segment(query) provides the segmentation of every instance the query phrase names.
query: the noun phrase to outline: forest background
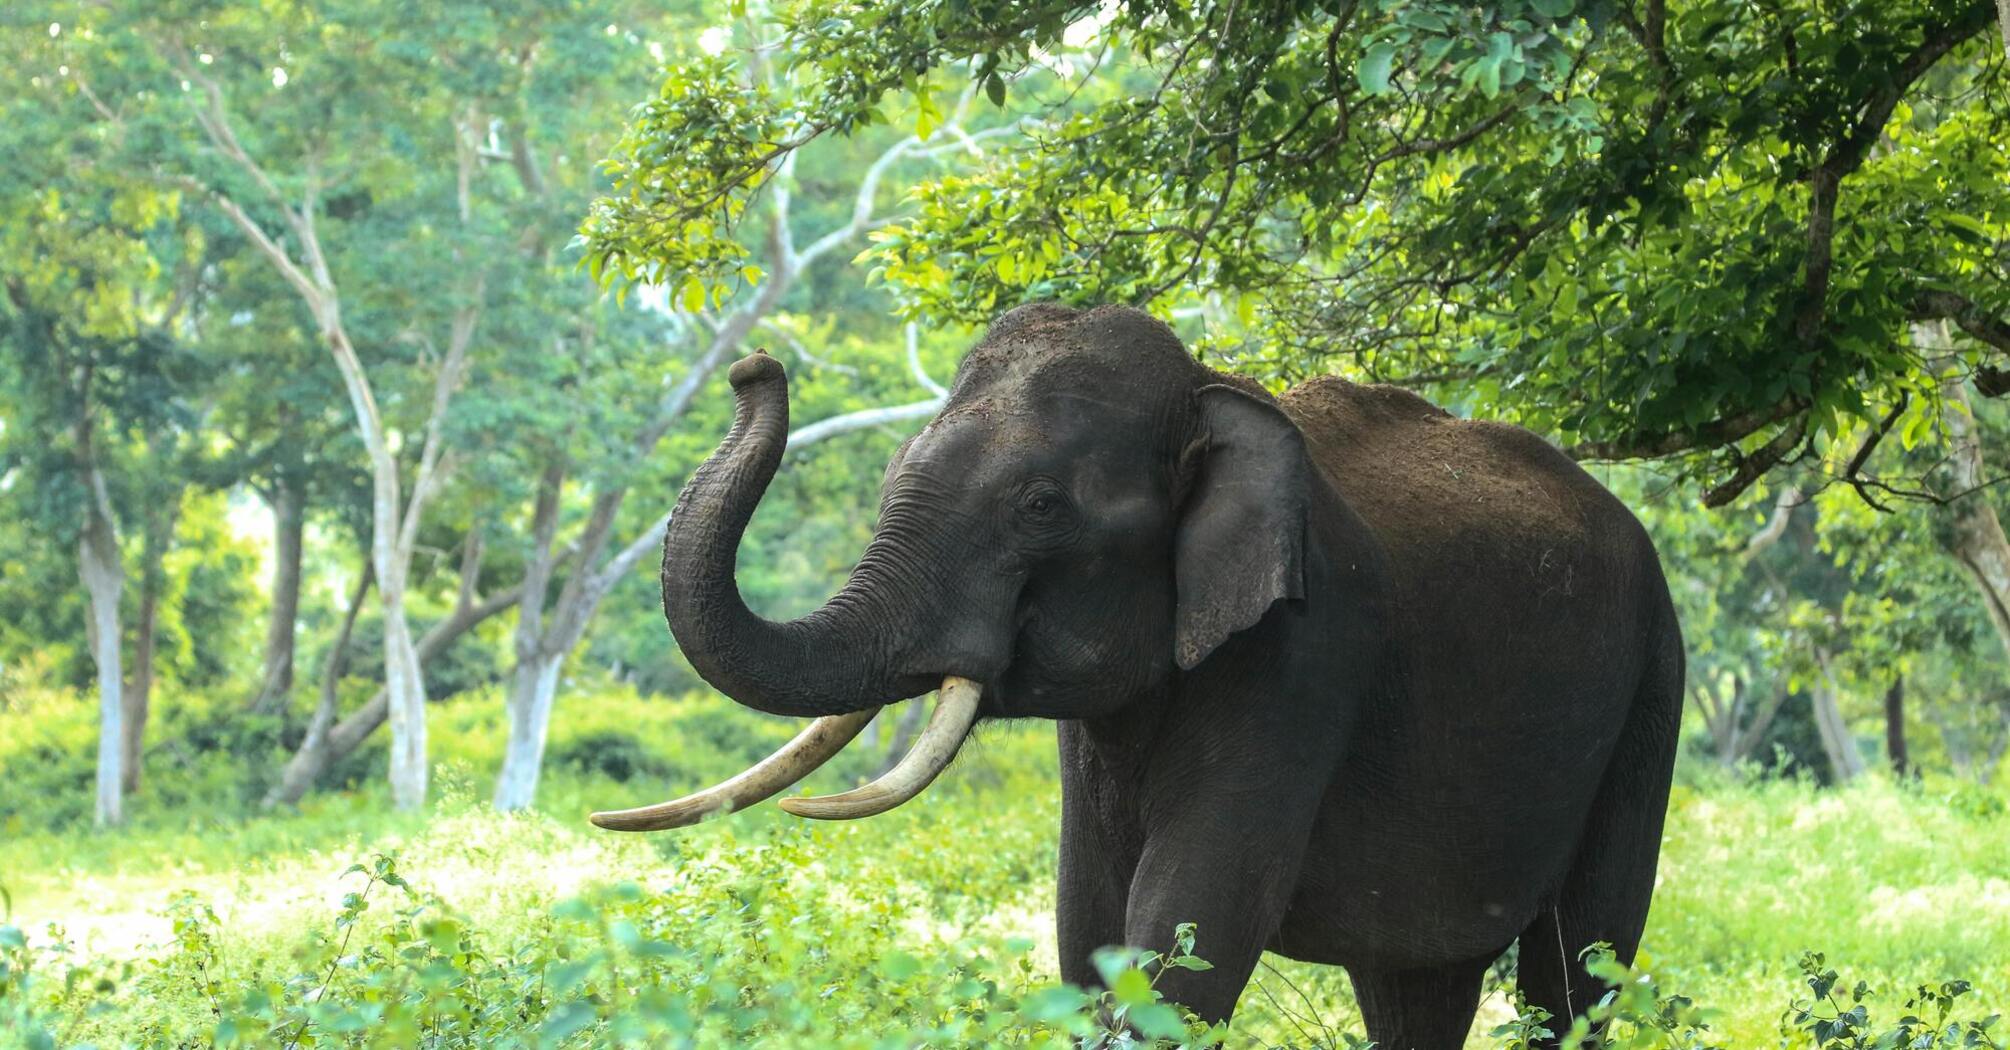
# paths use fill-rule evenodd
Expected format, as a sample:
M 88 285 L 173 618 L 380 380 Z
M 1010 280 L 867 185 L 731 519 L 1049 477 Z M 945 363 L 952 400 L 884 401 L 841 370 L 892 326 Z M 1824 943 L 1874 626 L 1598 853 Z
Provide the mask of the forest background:
M 1636 509 L 1660 547 L 1690 647 L 1682 781 L 1649 955 L 1720 991 L 1733 1032 L 1777 1024 L 1803 947 L 1886 975 L 1892 1008 L 1912 986 L 1961 977 L 2010 1006 L 2010 965 L 1981 947 L 2010 930 L 2010 840 L 2002 773 L 2010 741 L 2010 543 L 2001 524 L 2010 451 L 2010 24 L 1991 0 L 1825 3 L 1366 0 L 1332 3 L 450 3 L 419 20 L 394 4 L 37 3 L 0 16 L 0 439 L 0 872 L 15 1030 L 133 1040 L 335 1031 L 341 989 L 396 968 L 301 981 L 355 924 L 394 939 L 398 922 L 286 927 L 274 902 L 313 900 L 351 859 L 377 887 L 396 848 L 455 872 L 424 905 L 542 958 L 529 1006 L 468 1036 L 612 1040 L 619 1011 L 589 990 L 621 973 L 620 927 L 673 902 L 605 888 L 682 868 L 677 847 L 613 847 L 573 828 L 582 810 L 730 773 L 790 728 L 723 704 L 683 664 L 660 620 L 653 560 L 677 488 L 729 424 L 724 367 L 762 346 L 790 367 L 796 431 L 741 557 L 741 589 L 768 616 L 799 614 L 833 590 L 868 537 L 881 468 L 930 413 L 986 318 L 1027 299 L 1137 303 L 1171 323 L 1205 361 L 1281 388 L 1316 373 L 1407 385 L 1457 413 L 1525 424 L 1564 447 Z M 839 863 L 934 924 L 922 930 L 847 917 L 860 956 L 833 955 L 840 1001 L 890 956 L 917 1002 L 858 1015 L 913 1035 L 926 1017 L 986 1015 L 951 986 L 981 964 L 929 947 L 946 937 L 1052 969 L 1036 940 L 1055 789 L 1041 727 L 1010 727 L 962 771 L 969 783 L 881 831 L 807 831 L 772 822 L 693 834 L 719 882 L 680 889 L 701 901 L 772 865 Z M 1299 1006 L 1244 1003 L 1278 1040 L 1344 1046 L 1345 981 L 1292 969 Z M 523 847 L 584 866 L 547 886 L 501 890 L 473 857 Z M 965 868 L 913 855 L 897 829 L 985 835 L 996 856 Z M 890 713 L 830 776 L 866 774 L 916 728 Z M 585 916 L 529 929 L 495 916 L 585 893 Z M 569 989 L 548 982 L 572 935 L 607 953 Z M 421 908 L 403 919 L 414 944 L 449 958 L 455 945 Z M 1027 999 L 990 1012 L 1054 1033 L 1074 1022 Z M 686 930 L 692 954 L 801 962 Z M 796 1020 L 747 1007 L 746 1032 L 787 1045 Z M 197 962 L 235 974 L 227 990 L 181 974 Z M 680 998 L 693 1027 L 721 1015 Z

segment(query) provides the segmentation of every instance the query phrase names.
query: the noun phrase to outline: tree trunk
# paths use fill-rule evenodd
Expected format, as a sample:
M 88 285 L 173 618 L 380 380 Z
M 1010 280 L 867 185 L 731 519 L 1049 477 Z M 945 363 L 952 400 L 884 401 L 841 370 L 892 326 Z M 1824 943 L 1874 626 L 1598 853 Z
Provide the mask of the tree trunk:
M 404 811 L 420 807 L 426 800 L 429 774 L 424 686 L 420 661 L 405 615 L 401 579 L 393 585 L 380 588 L 384 613 L 385 686 L 392 737 L 388 773 L 395 807 Z
M 165 582 L 164 559 L 173 538 L 179 515 L 180 494 L 178 490 L 160 506 L 149 509 L 142 558 L 140 602 L 138 607 L 132 680 L 122 697 L 122 773 L 123 789 L 126 794 L 136 793 L 140 787 L 145 728 L 149 717 L 151 692 L 155 676 L 155 659 L 159 602 Z
M 494 803 L 498 809 L 508 811 L 528 808 L 534 802 L 560 672 L 564 654 L 540 654 L 529 660 L 518 660 L 508 699 L 509 725 L 508 747 L 498 779 Z
M 274 518 L 274 562 L 270 596 L 270 609 L 262 665 L 261 685 L 249 708 L 253 713 L 278 713 L 286 709 L 293 686 L 304 530 L 304 496 L 299 485 L 283 477 L 275 483 L 270 503 Z
M 1835 782 L 1841 784 L 1851 781 L 1864 772 L 1864 762 L 1839 707 L 1836 688 L 1827 668 L 1825 655 L 1821 660 L 1823 673 L 1820 681 L 1811 684 L 1809 689 L 1819 736 Z
M 87 469 L 87 482 L 93 498 L 87 500 L 79 547 L 80 577 L 88 598 L 87 632 L 95 664 L 100 694 L 100 734 L 96 783 L 96 823 L 102 827 L 122 822 L 123 779 L 122 766 L 125 752 L 123 682 L 119 608 L 124 577 L 118 544 L 102 477 L 93 466 Z
M 528 808 L 534 797 L 563 652 L 554 654 L 545 647 L 544 612 L 557 555 L 554 546 L 566 467 L 555 459 L 541 474 L 533 511 L 531 543 L 513 637 L 516 662 L 505 704 L 509 719 L 506 752 L 494 794 L 494 806 L 505 811 Z M 597 558 L 597 550 L 582 551 L 582 558 Z M 591 524 L 604 530 L 607 522 L 596 520 Z M 574 573 L 579 576 L 590 568 L 590 562 Z M 596 549 L 601 537 L 587 537 Z M 596 505 L 608 502 L 604 495 Z
M 1887 752 L 1894 775 L 1901 780 L 1911 775 L 1904 721 L 1904 677 L 1900 675 L 1895 677 L 1884 698 Z
M 330 735 L 339 709 L 339 684 L 346 666 L 347 654 L 355 623 L 374 579 L 372 563 L 366 558 L 355 589 L 349 599 L 341 626 L 325 660 L 319 699 L 302 742 L 263 801 L 267 809 L 283 802 L 295 803 L 332 760 L 328 756 Z
M 1967 391 L 1961 380 L 1953 379 L 1942 386 L 1947 405 L 1943 415 L 1950 451 L 1949 461 L 1954 489 L 1949 506 L 1954 517 L 1942 540 L 1976 588 L 2003 647 L 2010 654 L 2010 541 L 1986 495 L 1984 458 Z M 1931 340 L 1935 327 L 1920 325 L 1914 336 Z M 1945 345 L 1927 340 L 1922 346 Z

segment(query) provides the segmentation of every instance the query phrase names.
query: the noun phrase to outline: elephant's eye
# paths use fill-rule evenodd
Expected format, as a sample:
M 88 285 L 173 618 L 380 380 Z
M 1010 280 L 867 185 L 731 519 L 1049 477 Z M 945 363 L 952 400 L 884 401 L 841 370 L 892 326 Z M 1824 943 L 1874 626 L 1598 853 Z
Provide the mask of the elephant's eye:
M 1067 502 L 1058 485 L 1049 478 L 1036 478 L 1021 489 L 1017 500 L 1022 516 L 1036 520 L 1050 518 L 1060 514 L 1066 510 Z
M 1071 503 L 1063 489 L 1052 478 L 1038 477 L 1022 486 L 1013 501 L 1014 513 L 1021 539 L 1038 547 L 1051 547 L 1067 543 L 1077 530 L 1078 524 Z

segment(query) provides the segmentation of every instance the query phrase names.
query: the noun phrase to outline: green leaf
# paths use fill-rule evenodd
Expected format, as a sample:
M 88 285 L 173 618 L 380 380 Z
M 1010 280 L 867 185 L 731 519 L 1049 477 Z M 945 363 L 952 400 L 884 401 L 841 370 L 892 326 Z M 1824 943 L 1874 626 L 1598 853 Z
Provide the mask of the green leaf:
M 696 314 L 702 310 L 705 302 L 705 286 L 696 276 L 688 276 L 680 288 L 680 304 L 686 312 Z
M 1111 985 L 1111 991 L 1119 1004 L 1134 1006 L 1153 1002 L 1152 982 L 1141 969 L 1133 967 L 1120 972 Z
M 1497 97 L 1500 89 L 1501 73 L 1501 63 L 1496 57 L 1489 56 L 1476 61 L 1475 86 L 1489 99 Z
M 1004 107 L 1007 91 L 1005 81 L 994 72 L 985 78 L 984 89 L 987 97 L 996 107 Z
M 540 1045 L 548 1047 L 560 1045 L 567 1039 L 591 1025 L 595 1019 L 592 1007 L 586 1002 L 574 1001 L 562 1005 L 547 1015 L 539 1034 Z
M 1357 67 L 1357 77 L 1362 89 L 1372 96 L 1385 93 L 1389 87 L 1395 51 L 1393 45 L 1385 42 L 1370 47 Z
M 1181 1040 L 1186 1034 L 1186 1027 L 1178 1011 L 1164 1003 L 1149 1003 L 1132 1007 L 1128 1015 L 1129 1022 L 1140 1033 L 1150 1038 L 1162 1040 Z
M 1571 14 L 1574 7 L 1574 0 L 1531 0 L 1531 6 L 1539 14 L 1554 19 L 1561 19 Z

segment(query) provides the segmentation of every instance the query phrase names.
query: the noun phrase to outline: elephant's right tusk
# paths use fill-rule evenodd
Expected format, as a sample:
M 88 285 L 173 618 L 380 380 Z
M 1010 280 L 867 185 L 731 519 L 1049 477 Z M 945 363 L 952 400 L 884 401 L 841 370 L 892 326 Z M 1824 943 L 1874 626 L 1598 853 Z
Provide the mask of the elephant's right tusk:
M 891 771 L 873 782 L 853 790 L 830 796 L 784 798 L 779 804 L 782 809 L 794 815 L 818 819 L 854 819 L 878 815 L 911 800 L 931 783 L 953 759 L 977 716 L 981 687 L 977 682 L 952 675 L 944 677 L 939 700 L 929 722 L 911 749 Z
M 841 715 L 820 717 L 772 755 L 734 777 L 711 788 L 670 801 L 634 809 L 591 813 L 589 821 L 600 828 L 619 831 L 652 831 L 688 826 L 716 813 L 741 810 L 766 799 L 796 783 L 841 751 L 872 719 L 880 708 L 875 707 Z

